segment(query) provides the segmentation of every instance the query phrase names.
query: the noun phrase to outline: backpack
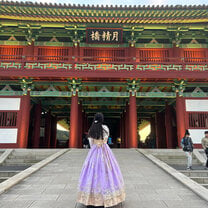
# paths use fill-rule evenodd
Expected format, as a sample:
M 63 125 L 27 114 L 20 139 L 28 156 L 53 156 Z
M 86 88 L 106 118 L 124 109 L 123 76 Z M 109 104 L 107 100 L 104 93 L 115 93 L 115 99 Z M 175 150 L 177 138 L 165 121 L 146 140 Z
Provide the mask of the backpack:
M 189 152 L 193 151 L 193 148 L 191 142 L 191 138 L 189 137 L 184 137 L 183 140 L 184 148 L 183 146 L 183 151 L 189 151 Z

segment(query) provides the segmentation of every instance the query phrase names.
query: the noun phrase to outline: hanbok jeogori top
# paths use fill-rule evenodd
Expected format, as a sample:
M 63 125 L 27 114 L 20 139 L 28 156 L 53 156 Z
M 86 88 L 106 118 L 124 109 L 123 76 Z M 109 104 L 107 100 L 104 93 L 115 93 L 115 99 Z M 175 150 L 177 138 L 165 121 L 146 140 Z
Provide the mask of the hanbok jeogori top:
M 95 144 L 99 146 L 100 146 L 105 143 L 106 145 L 107 141 L 107 140 L 109 136 L 109 129 L 106 125 L 102 125 L 103 129 L 103 139 L 99 139 L 98 141 L 98 139 L 94 139 L 90 137 L 88 138 L 89 140 L 90 146 L 91 148 L 93 144 Z

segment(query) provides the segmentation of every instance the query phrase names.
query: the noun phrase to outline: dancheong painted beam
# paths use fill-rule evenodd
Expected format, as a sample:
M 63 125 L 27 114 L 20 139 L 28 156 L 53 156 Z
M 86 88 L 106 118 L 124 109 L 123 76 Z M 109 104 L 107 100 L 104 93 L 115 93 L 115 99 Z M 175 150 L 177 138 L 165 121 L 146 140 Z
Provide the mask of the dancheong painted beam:
M 65 64 L 43 63 L 39 63 L 27 64 L 23 66 L 21 63 L 16 63 L 12 62 L 10 63 L 0 62 L 0 76 L 5 77 L 16 75 L 16 76 L 43 77 L 78 77 L 82 78 L 87 77 L 91 78 L 100 77 L 106 78 L 110 77 L 115 78 L 120 78 L 124 77 L 129 78 L 180 78 L 204 78 L 208 71 L 208 66 L 206 63 L 202 64 L 183 64 L 185 63 L 177 64 L 142 64 L 144 65 L 138 64 L 135 65 L 131 64 L 74 64 Z
M 80 98 L 96 97 L 99 98 L 105 97 L 108 98 L 114 97 L 115 98 L 128 98 L 129 96 L 129 92 L 98 92 L 94 91 L 96 92 L 79 92 L 78 94 Z M 72 93 L 71 92 L 57 91 L 31 91 L 30 94 L 31 97 L 71 97 Z M 174 98 L 176 97 L 176 93 L 172 92 L 137 92 L 136 95 L 137 98 Z M 208 97 L 208 92 L 187 92 L 183 93 L 184 98 L 185 97 Z M 0 95 L 3 96 L 22 96 L 24 92 L 20 91 L 0 91 Z M 107 105 L 109 104 L 105 104 L 103 101 L 103 105 Z M 150 102 L 149 104 L 145 104 L 147 105 L 151 105 Z M 61 103 L 60 103 L 60 105 L 65 105 Z M 114 106 L 117 103 L 113 103 Z M 89 104 L 83 104 L 86 105 L 91 105 Z M 157 105 L 159 104 L 160 106 L 159 102 Z

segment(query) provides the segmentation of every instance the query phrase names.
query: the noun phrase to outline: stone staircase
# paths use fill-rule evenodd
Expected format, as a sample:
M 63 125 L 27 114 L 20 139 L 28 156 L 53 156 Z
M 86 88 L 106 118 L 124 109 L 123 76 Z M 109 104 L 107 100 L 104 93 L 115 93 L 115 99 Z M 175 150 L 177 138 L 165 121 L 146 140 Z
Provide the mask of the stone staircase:
M 0 166 L 0 183 L 15 175 L 20 172 L 33 165 L 37 163 L 55 153 L 60 150 L 58 149 L 14 149 L 12 152 L 5 160 Z M 0 154 L 2 152 L 3 155 L 3 151 L 0 150 Z
M 208 188 L 208 170 L 181 170 L 183 171 L 179 171 L 189 177 L 191 179 L 195 181 L 200 184 L 206 188 Z
M 33 165 L 38 162 L 44 159 L 58 151 L 57 149 L 14 149 L 14 150 L 7 158 L 2 165 L 5 166 L 28 166 L 26 167 Z
M 186 167 L 187 161 L 187 159 L 185 153 L 180 149 L 148 149 L 144 151 L 146 151 L 162 161 L 170 165 L 171 166 L 182 166 Z M 201 165 L 201 163 L 193 153 L 192 156 L 192 160 L 193 166 L 197 166 Z
M 208 170 L 205 170 L 204 167 L 203 163 L 197 158 L 195 154 L 192 154 L 192 164 L 193 170 L 186 170 L 187 160 L 186 156 L 183 151 L 177 149 L 175 150 L 164 150 L 154 151 L 156 150 L 151 151 L 151 155 L 152 154 L 157 158 L 171 166 L 179 171 L 191 179 L 198 183 L 202 185 L 203 187 L 208 188 Z M 204 158 L 206 157 L 204 153 L 200 149 L 200 154 L 204 154 L 203 156 Z
M 0 183 L 15 175 L 21 171 L 18 170 L 0 170 Z
M 5 150 L 0 149 L 0 157 L 4 152 Z
M 166 155 L 162 154 L 161 155 L 159 154 L 155 155 L 157 158 L 170 165 L 186 165 L 187 163 L 187 159 L 184 153 L 183 152 L 181 153 L 176 154 L 172 155 L 168 155 L 170 154 Z M 199 165 L 201 164 L 198 159 L 197 159 L 195 155 L 193 155 L 192 158 L 192 162 L 193 166 L 195 165 Z

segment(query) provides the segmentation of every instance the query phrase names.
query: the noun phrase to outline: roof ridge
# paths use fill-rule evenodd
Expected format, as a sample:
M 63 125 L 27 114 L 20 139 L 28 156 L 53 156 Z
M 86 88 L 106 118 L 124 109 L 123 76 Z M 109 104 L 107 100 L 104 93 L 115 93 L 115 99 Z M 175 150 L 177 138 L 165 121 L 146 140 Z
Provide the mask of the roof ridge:
M 146 9 L 144 10 L 153 9 L 161 9 L 159 10 L 168 9 L 208 9 L 208 3 L 206 6 L 205 4 L 201 5 L 179 5 L 181 4 L 175 5 L 131 5 L 95 5 L 91 4 L 93 5 L 86 4 L 88 5 L 82 4 L 83 5 L 77 4 L 73 4 L 67 3 L 69 4 L 63 3 L 51 3 L 43 2 L 45 3 L 39 2 L 24 1 L 26 2 L 19 1 L 21 2 L 15 1 L 0 0 L 0 4 L 6 5 L 23 6 L 39 6 L 54 7 L 65 8 L 88 9 L 86 8 L 93 9 L 127 9 L 131 10 L 138 9 Z

